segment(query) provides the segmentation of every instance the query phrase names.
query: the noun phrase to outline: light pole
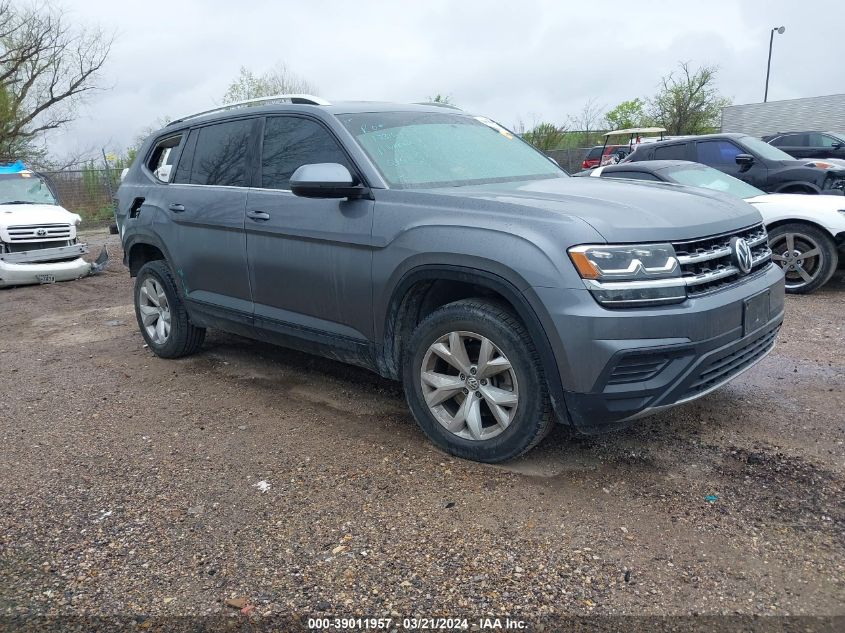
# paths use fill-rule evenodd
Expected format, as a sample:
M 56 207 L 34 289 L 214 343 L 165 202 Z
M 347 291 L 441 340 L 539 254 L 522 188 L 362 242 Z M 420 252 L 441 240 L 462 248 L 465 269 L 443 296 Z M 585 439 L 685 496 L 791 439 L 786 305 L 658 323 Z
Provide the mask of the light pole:
M 775 32 L 782 34 L 786 31 L 784 25 L 779 27 L 775 27 L 771 29 L 767 68 L 766 80 L 764 98 L 764 103 L 767 102 L 769 79 L 770 73 L 773 38 Z

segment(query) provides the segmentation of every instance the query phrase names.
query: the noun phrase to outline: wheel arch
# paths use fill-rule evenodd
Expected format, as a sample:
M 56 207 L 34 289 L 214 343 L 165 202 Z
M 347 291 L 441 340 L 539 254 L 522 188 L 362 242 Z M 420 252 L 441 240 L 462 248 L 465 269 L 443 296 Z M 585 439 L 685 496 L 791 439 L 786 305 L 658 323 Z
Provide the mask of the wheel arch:
M 829 230 L 821 224 L 805 218 L 781 218 L 765 224 L 767 231 L 770 231 L 781 226 L 793 224 L 804 225 L 811 227 L 820 231 L 831 239 L 831 241 L 835 244 L 836 240 Z
M 383 330 L 377 341 L 381 351 L 377 355 L 380 374 L 395 379 L 400 379 L 403 344 L 417 323 L 438 307 L 464 298 L 484 298 L 503 304 L 516 314 L 525 326 L 539 355 L 554 410 L 560 420 L 568 420 L 560 375 L 549 336 L 549 328 L 544 325 L 544 320 L 548 323 L 548 315 L 544 315 L 541 307 L 535 307 L 520 289 L 520 278 L 510 279 L 485 270 L 456 265 L 435 264 L 418 266 L 406 272 L 395 286 L 382 316 Z
M 799 189 L 804 190 L 812 194 L 819 194 L 821 190 L 817 185 L 807 181 L 791 181 L 780 185 L 775 189 L 773 193 L 786 193 L 795 192 Z

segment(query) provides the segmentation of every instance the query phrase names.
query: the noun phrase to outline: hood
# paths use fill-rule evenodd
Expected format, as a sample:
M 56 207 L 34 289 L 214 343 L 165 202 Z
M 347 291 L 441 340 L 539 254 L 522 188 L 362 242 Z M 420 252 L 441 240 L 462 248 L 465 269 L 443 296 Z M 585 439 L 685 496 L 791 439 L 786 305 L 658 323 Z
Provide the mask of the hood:
M 81 222 L 81 217 L 77 214 L 71 213 L 59 205 L 37 204 L 0 204 L 0 227 L 42 224 L 67 224 L 76 225 L 77 222 Z
M 564 214 L 580 219 L 589 224 L 609 242 L 658 241 L 675 241 L 691 239 L 737 230 L 762 221 L 759 212 L 745 202 L 718 192 L 667 183 L 634 182 L 617 179 L 587 178 L 564 178 L 434 189 L 427 192 L 474 198 L 507 205 L 527 207 Z
M 842 176 L 845 175 L 845 165 L 841 160 L 817 159 L 794 159 L 792 160 L 786 160 L 776 161 L 781 168 L 786 169 L 810 170 L 816 172 L 827 172 Z

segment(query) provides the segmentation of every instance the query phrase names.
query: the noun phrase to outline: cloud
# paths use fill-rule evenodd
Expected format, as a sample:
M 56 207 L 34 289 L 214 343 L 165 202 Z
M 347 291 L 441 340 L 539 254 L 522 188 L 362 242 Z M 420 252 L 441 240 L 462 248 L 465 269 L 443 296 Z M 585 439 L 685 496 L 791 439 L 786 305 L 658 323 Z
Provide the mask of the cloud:
M 320 88 L 321 95 L 334 100 L 420 101 L 435 93 L 450 94 L 459 105 L 510 125 L 520 119 L 564 122 L 590 99 L 609 108 L 625 99 L 654 94 L 660 79 L 682 61 L 720 65 L 719 88 L 738 104 L 762 100 L 769 32 L 773 26 L 786 25 L 786 34 L 776 35 L 769 98 L 779 99 L 835 93 L 845 87 L 845 67 L 833 61 L 845 12 L 843 3 L 830 3 L 823 16 L 789 0 L 713 1 L 706 4 L 655 2 L 564 3 L 547 0 L 524 0 L 518 3 L 433 0 L 415 3 L 360 0 L 354 3 L 313 0 L 307 3 L 254 0 L 248 3 L 201 0 L 119 3 L 103 0 L 81 0 L 64 4 L 75 20 L 117 32 L 104 81 L 111 88 L 95 95 L 81 111 L 81 118 L 65 131 L 50 138 L 53 153 L 62 154 L 83 147 L 123 148 L 155 120 L 205 109 L 217 103 L 242 64 L 260 72 L 282 61 Z

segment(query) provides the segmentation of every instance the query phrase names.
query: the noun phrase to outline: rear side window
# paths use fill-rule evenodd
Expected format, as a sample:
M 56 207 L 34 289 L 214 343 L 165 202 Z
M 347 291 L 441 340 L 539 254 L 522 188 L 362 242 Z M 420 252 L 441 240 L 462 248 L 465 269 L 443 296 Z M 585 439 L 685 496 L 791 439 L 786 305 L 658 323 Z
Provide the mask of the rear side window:
M 687 155 L 687 147 L 687 143 L 655 147 L 653 154 L 653 160 L 685 160 Z
M 181 134 L 158 141 L 146 164 L 147 168 L 152 172 L 156 179 L 162 182 L 171 182 L 173 179 L 174 164 L 182 138 Z
M 601 158 L 603 149 L 600 145 L 599 147 L 594 147 L 589 150 L 584 160 L 597 160 Z
M 247 169 L 247 156 L 253 119 L 226 122 L 199 128 L 190 173 L 189 183 L 201 185 L 236 186 L 248 186 Z
M 268 117 L 265 124 L 262 154 L 262 188 L 289 190 L 290 177 L 301 165 L 317 163 L 338 163 L 347 167 L 352 174 L 356 173 L 350 162 L 334 137 L 319 123 L 308 119 L 297 117 Z
M 702 141 L 697 143 L 698 162 L 708 165 L 735 165 L 735 160 L 736 156 L 745 152 L 737 146 L 728 141 L 720 140 L 715 140 L 711 141 Z
M 807 146 L 807 135 L 803 134 L 792 134 L 782 136 L 774 140 L 771 144 L 772 144 L 778 147 L 802 147 Z

